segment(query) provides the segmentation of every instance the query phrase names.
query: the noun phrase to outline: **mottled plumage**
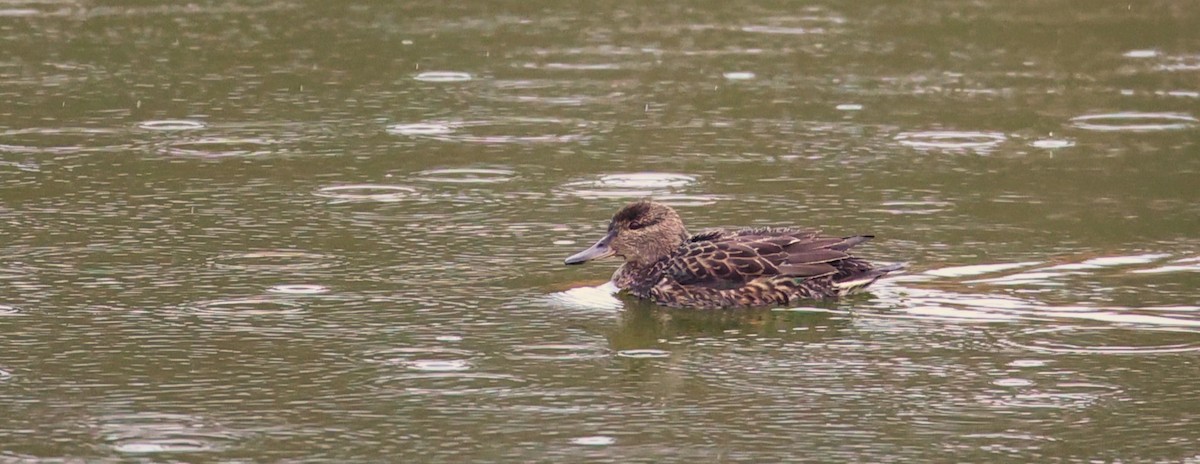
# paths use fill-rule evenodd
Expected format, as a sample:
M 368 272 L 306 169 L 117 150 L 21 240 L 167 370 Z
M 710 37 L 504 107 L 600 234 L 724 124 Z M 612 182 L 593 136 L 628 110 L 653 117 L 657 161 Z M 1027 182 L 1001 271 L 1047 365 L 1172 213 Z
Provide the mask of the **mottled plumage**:
M 607 235 L 592 247 L 567 259 L 566 264 L 576 264 L 613 255 L 624 257 L 625 262 L 612 277 L 617 288 L 667 307 L 714 308 L 789 305 L 805 299 L 830 299 L 859 291 L 900 266 L 877 267 L 848 253 L 850 248 L 874 237 L 867 235 L 838 237 L 821 235 L 819 231 L 788 228 L 762 228 L 731 231 L 715 230 L 689 236 L 676 212 L 666 205 L 644 200 L 629 204 L 615 215 L 610 223 Z

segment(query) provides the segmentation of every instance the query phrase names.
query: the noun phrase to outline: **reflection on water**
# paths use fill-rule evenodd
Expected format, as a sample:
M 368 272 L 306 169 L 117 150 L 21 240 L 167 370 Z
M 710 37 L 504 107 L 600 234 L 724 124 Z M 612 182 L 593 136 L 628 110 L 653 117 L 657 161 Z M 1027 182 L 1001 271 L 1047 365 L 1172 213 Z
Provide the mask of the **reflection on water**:
M 855 2 L 824 6 L 710 1 L 681 5 L 531 3 L 472 9 L 450 3 L 55 1 L 6 1 L 0 8 L 0 39 L 12 53 L 1 58 L 0 176 L 4 181 L 0 270 L 0 462 L 178 461 L 785 462 L 1188 461 L 1199 445 L 1193 361 L 1200 344 L 1197 175 L 1199 12 L 1182 4 L 1104 2 L 1082 9 L 1039 2 Z M 566 268 L 561 260 L 596 238 L 618 205 L 648 195 L 677 206 L 691 227 L 794 225 L 878 236 L 860 254 L 882 262 L 908 262 L 912 271 L 878 283 L 867 296 L 787 308 L 706 312 L 662 309 L 615 292 L 608 280 L 616 261 Z

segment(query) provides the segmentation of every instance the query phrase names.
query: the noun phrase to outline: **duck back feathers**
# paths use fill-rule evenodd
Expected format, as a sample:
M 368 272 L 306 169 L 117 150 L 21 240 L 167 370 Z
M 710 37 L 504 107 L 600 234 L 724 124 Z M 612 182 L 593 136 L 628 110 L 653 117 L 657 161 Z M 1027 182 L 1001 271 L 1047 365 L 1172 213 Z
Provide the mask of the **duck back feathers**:
M 614 215 L 603 237 L 591 247 L 563 260 L 567 264 L 578 264 L 615 255 L 626 261 L 613 276 L 613 282 L 619 288 L 662 305 L 675 307 L 712 308 L 787 305 L 806 299 L 830 299 L 858 292 L 901 266 L 878 267 L 850 254 L 850 249 L 873 238 L 869 235 L 828 236 L 816 230 L 792 228 L 753 228 L 734 230 L 712 230 L 689 236 L 678 213 L 667 205 L 647 200 L 629 203 Z
M 858 292 L 879 278 L 896 269 L 874 268 L 871 264 L 848 253 L 849 249 L 874 237 L 867 234 L 841 237 L 821 235 L 819 231 L 787 228 L 756 228 L 731 231 L 715 230 L 693 235 L 676 250 L 647 272 L 639 272 L 626 264 L 632 278 L 622 279 L 620 270 L 616 279 L 619 288 L 626 279 L 631 293 L 667 306 L 704 308 L 785 305 L 804 299 L 834 298 Z

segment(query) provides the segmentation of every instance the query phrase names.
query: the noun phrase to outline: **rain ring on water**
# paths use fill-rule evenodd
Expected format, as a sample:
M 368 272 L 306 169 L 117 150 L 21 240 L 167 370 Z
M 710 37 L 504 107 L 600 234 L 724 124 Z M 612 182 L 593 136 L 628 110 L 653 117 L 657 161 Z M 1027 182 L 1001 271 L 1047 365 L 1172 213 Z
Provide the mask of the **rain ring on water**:
M 440 347 L 400 347 L 371 351 L 361 356 L 361 360 L 376 366 L 395 366 L 402 367 L 407 370 L 427 372 L 453 372 L 470 370 L 475 360 L 482 358 L 481 354 L 470 350 Z
M 607 436 L 587 436 L 585 437 L 579 437 L 571 439 L 570 442 L 575 445 L 592 446 L 602 446 L 611 445 L 616 442 L 615 438 Z
M 996 132 L 970 131 L 921 131 L 919 132 L 904 132 L 897 135 L 895 139 L 900 144 L 921 150 L 981 150 L 995 147 L 1007 140 L 1007 136 L 1002 133 Z
M 472 80 L 472 76 L 468 73 L 451 71 L 428 71 L 417 74 L 414 78 L 416 80 L 426 82 L 462 82 Z
M 491 183 L 504 183 L 512 180 L 515 173 L 511 170 L 505 169 L 479 168 L 459 168 L 455 169 L 432 169 L 415 173 L 416 178 L 425 182 L 442 183 L 478 184 Z
M 296 301 L 257 297 L 214 300 L 193 303 L 188 306 L 192 313 L 203 316 L 227 318 L 235 318 L 265 316 L 292 315 L 306 312 L 303 304 Z
M 182 131 L 202 129 L 206 127 L 205 123 L 199 121 L 187 120 L 151 120 L 137 123 L 137 127 L 145 130 L 164 131 Z
M 110 416 L 102 419 L 100 429 L 106 442 L 116 451 L 124 454 L 181 453 L 214 452 L 228 449 L 241 439 L 237 434 L 218 425 L 209 423 L 197 417 L 179 414 L 147 413 Z
M 511 354 L 505 356 L 511 360 L 538 361 L 570 361 L 607 358 L 612 353 L 607 348 L 585 345 L 563 344 L 546 344 L 544 345 L 523 345 L 514 347 Z
M 197 138 L 173 140 L 165 143 L 162 149 L 163 154 L 182 157 L 209 158 L 250 157 L 267 155 L 280 152 L 279 142 L 270 139 L 249 137 L 203 137 Z
M 1200 120 L 1188 114 L 1163 112 L 1159 113 L 1141 112 L 1118 112 L 1120 113 L 1096 114 L 1078 116 L 1071 119 L 1071 125 L 1079 129 L 1102 132 L 1148 132 L 1190 129 L 1196 127 Z
M 1029 145 L 1036 148 L 1051 149 L 1067 148 L 1075 146 L 1075 142 L 1071 140 L 1059 139 L 1041 139 L 1031 142 Z
M 414 138 L 421 138 L 446 142 L 486 144 L 559 143 L 580 141 L 586 139 L 589 133 L 595 130 L 593 121 L 553 118 L 519 117 L 506 117 L 487 120 L 427 122 L 395 124 L 389 126 L 385 129 L 389 134 Z
M 103 128 L 57 127 L 42 127 L 36 128 L 16 129 L 0 131 L 0 150 L 18 153 L 70 153 L 103 150 L 127 145 L 126 138 L 119 131 Z
M 417 193 L 416 189 L 406 186 L 382 184 L 349 184 L 345 185 L 328 186 L 320 188 L 313 194 L 319 197 L 329 198 L 343 202 L 396 202 L 405 200 Z
M 618 357 L 638 359 L 666 358 L 670 356 L 670 352 L 656 349 L 633 349 L 629 350 L 624 350 L 617 352 Z
M 715 203 L 725 198 L 718 195 L 683 193 L 679 191 L 697 183 L 696 177 L 684 174 L 655 172 L 610 174 L 591 179 L 568 182 L 559 188 L 561 192 L 573 196 L 586 199 L 633 199 L 647 197 L 652 197 L 657 201 L 673 206 L 701 206 Z
M 1138 355 L 1173 353 L 1186 353 L 1200 351 L 1200 331 L 1167 328 L 1086 327 L 1064 326 L 1030 330 L 1016 334 L 1000 342 L 1011 346 L 1035 352 L 1053 354 Z
M 297 295 L 306 295 L 321 294 L 329 292 L 329 288 L 324 286 L 312 284 L 285 284 L 273 286 L 267 289 L 268 292 L 273 293 Z
M 397 124 L 388 126 L 386 131 L 394 135 L 417 136 L 423 136 L 440 135 L 452 133 L 454 129 L 451 124 L 437 123 L 414 123 L 410 124 Z
M 271 250 L 267 251 L 245 252 L 224 254 L 209 260 L 211 266 L 218 269 L 232 269 L 252 271 L 290 271 L 332 268 L 340 264 L 336 256 L 309 252 L 290 250 Z

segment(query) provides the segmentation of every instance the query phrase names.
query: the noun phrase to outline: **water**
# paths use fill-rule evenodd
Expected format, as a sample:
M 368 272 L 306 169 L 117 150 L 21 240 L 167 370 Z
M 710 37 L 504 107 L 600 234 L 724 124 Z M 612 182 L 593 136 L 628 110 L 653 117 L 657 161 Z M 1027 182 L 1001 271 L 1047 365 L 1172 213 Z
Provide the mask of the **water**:
M 0 95 L 0 175 L 4 183 L 0 228 L 0 462 L 318 461 L 361 462 L 886 462 L 1193 461 L 1200 453 L 1195 359 L 1200 349 L 1199 29 L 1200 10 L 1186 3 L 1100 2 L 1083 9 L 1037 2 L 690 3 L 665 5 L 528 3 L 482 7 L 451 3 L 14 1 L 0 7 Z M 910 272 L 878 284 L 870 296 L 793 308 L 724 312 L 670 311 L 610 295 L 611 262 L 564 268 L 560 260 L 600 238 L 607 218 L 623 203 L 648 194 L 676 205 L 692 229 L 742 225 L 805 225 L 836 233 L 875 233 L 860 254 L 884 262 L 909 262 Z

